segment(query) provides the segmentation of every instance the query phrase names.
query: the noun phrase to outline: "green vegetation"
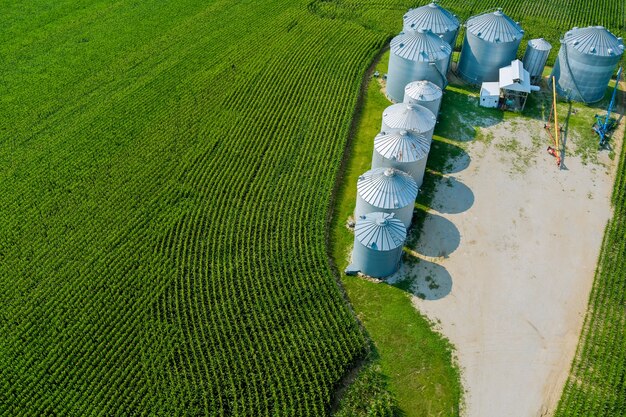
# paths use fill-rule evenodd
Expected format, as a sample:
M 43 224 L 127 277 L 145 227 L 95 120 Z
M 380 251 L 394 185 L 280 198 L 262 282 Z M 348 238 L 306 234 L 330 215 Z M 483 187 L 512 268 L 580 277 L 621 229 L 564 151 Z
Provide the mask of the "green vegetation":
M 626 148 L 623 144 L 612 197 L 614 213 L 606 228 L 593 287 L 590 295 L 588 309 L 576 354 L 555 417 L 602 416 L 610 417 L 626 415 L 626 268 Z
M 351 384 L 343 396 L 341 400 L 339 411 L 333 414 L 336 417 L 392 417 L 397 416 L 400 412 L 392 395 L 388 390 L 387 379 L 382 375 L 380 366 L 376 365 L 369 365 L 360 369 L 355 381 Z
M 320 416 L 328 413 L 334 390 L 348 369 L 368 354 L 368 342 L 341 292 L 327 254 L 328 214 L 362 79 L 368 65 L 399 27 L 410 2 L 402 0 L 365 1 L 169 1 L 36 0 L 27 2 L 4 2 L 0 8 L 0 317 L 0 416 L 90 415 Z M 344 285 L 378 349 L 380 371 L 366 369 L 356 381 L 383 388 L 385 374 L 400 406 L 428 414 L 458 414 L 458 373 L 451 367 L 448 343 L 434 336 L 401 289 L 348 278 Z M 585 2 L 575 7 L 563 1 L 546 5 L 556 12 L 542 12 L 538 1 L 502 4 L 513 17 L 522 19 L 529 36 L 545 36 L 556 45 L 558 30 L 593 22 L 623 31 L 624 2 L 605 0 L 589 11 Z M 457 0 L 447 5 L 464 17 L 487 8 Z M 399 367 L 422 366 L 419 378 L 398 376 Z M 388 397 L 380 392 L 380 409 L 384 414 Z
M 366 341 L 339 288 L 328 260 L 325 237 L 330 201 L 362 79 L 368 65 L 394 32 L 408 3 L 360 3 L 359 13 L 368 15 L 367 23 L 358 16 L 328 16 L 325 2 L 136 1 L 40 0 L 0 5 L 0 255 L 0 416 L 99 415 L 321 416 L 328 413 L 335 385 L 366 351 Z
M 606 229 L 597 270 L 583 329 L 575 358 L 556 413 L 555 417 L 594 416 L 624 416 L 626 411 L 626 331 L 626 250 L 626 149 L 623 146 L 612 199 L 615 212 Z
M 380 387 L 387 385 L 397 401 L 397 406 L 406 417 L 439 415 L 458 416 L 461 394 L 460 375 L 452 360 L 452 348 L 447 341 L 431 329 L 431 324 L 415 310 L 408 294 L 401 282 L 394 286 L 372 282 L 354 277 L 345 276 L 342 280 L 351 303 L 373 342 L 367 363 L 352 386 L 345 395 L 346 400 L 338 412 L 336 416 L 388 416 L 394 409 L 388 398 L 380 394 Z M 356 197 L 356 184 L 358 176 L 370 168 L 373 149 L 373 139 L 380 130 L 383 110 L 391 104 L 381 92 L 380 80 L 372 77 L 367 87 L 346 163 L 345 171 L 337 197 L 335 213 L 333 217 L 331 240 L 332 253 L 340 270 L 345 269 L 354 238 L 352 233 L 345 227 L 346 221 L 353 211 Z M 428 165 L 431 171 L 447 164 L 448 159 L 455 154 L 453 145 L 443 141 L 435 140 Z M 433 171 L 426 176 L 419 202 L 427 205 L 438 177 Z M 375 381 L 372 391 L 377 394 L 368 399 L 363 393 L 363 387 L 367 385 L 363 380 Z M 387 51 L 375 68 L 382 74 L 387 67 L 389 55 Z M 416 220 L 412 231 L 415 240 L 420 222 Z M 361 407 L 356 409 L 350 405 L 358 402 L 354 398 L 361 398 Z M 380 404 L 388 404 L 387 408 L 378 409 Z

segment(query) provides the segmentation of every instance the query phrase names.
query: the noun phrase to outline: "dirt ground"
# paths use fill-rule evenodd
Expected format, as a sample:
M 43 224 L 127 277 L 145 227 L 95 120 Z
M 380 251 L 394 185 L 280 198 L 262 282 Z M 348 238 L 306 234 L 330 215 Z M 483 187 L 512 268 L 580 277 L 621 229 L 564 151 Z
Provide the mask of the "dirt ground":
M 530 120 L 521 125 L 506 121 L 481 129 L 481 136 L 490 139 L 473 141 L 467 145 L 466 152 L 439 182 L 418 243 L 412 254 L 420 259 L 416 265 L 405 265 L 390 281 L 413 277 L 414 305 L 436 323 L 442 332 L 455 346 L 466 392 L 463 415 L 470 417 L 531 417 L 552 415 L 569 371 L 582 325 L 605 226 L 611 214 L 610 198 L 616 162 L 610 160 L 606 151 L 599 156 L 600 163 L 584 165 L 579 157 L 569 156 L 565 159 L 566 169 L 558 171 L 554 158 L 545 151 L 548 140 L 541 121 Z

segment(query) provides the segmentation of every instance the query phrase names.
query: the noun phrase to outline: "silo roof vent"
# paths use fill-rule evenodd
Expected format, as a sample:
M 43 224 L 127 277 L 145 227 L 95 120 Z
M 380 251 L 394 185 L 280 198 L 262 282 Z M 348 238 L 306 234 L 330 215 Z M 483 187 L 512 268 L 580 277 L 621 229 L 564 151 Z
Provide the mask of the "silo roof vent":
M 381 251 L 389 251 L 402 246 L 406 238 L 407 234 L 404 224 L 391 213 L 374 212 L 366 215 L 355 223 L 355 236 L 358 241 L 365 246 L 374 250 Z
M 592 54 L 598 56 L 614 56 L 617 50 L 620 55 L 623 51 L 623 40 L 618 38 L 602 26 L 591 26 L 584 28 L 575 28 L 567 32 L 565 39 L 566 44 L 582 54 Z
M 391 53 L 407 60 L 427 62 L 432 59 L 436 61 L 449 58 L 452 52 L 451 46 L 437 35 L 428 30 L 420 30 L 414 31 L 410 31 L 400 34 L 392 39 L 390 45 Z
M 414 179 L 409 175 L 393 168 L 376 168 L 366 172 L 363 176 L 357 183 L 357 192 L 362 199 L 373 206 L 383 209 L 394 209 L 412 204 L 414 204 L 418 192 L 418 188 Z
M 466 25 L 468 32 L 489 42 L 496 42 L 496 38 L 500 42 L 512 42 L 520 39 L 523 35 L 523 31 L 521 27 L 508 16 L 501 11 L 501 9 L 493 13 L 487 13 L 469 18 Z
M 430 3 L 430 4 L 409 10 L 403 17 L 404 23 L 404 27 L 419 28 L 427 28 L 436 33 L 443 33 L 457 30 L 460 25 L 459 19 L 453 14 L 440 6 L 434 2 Z
M 401 130 L 388 133 L 381 132 L 374 138 L 374 148 L 378 154 L 389 160 L 395 160 L 399 162 L 412 162 L 427 158 L 430 148 L 430 140 L 423 135 L 412 132 Z

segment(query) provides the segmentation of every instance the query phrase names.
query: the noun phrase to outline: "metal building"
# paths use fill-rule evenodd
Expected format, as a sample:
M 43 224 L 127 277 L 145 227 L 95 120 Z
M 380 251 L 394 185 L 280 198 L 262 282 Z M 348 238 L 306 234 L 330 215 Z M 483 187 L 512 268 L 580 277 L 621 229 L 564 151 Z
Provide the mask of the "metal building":
M 400 265 L 403 245 L 407 235 L 406 227 L 391 214 L 379 212 L 373 212 L 356 219 L 354 246 L 352 256 L 352 263 L 346 271 L 359 272 L 373 277 L 382 278 L 390 275 L 397 271 Z
M 429 81 L 423 80 L 419 81 L 414 81 L 410 83 L 405 87 L 404 100 L 405 103 L 414 104 L 418 104 L 430 110 L 437 117 L 440 109 L 443 92 L 438 86 Z
M 553 68 L 552 74 L 556 79 L 556 89 L 559 95 L 577 101 L 588 103 L 597 102 L 603 98 L 609 81 L 624 51 L 623 39 L 616 37 L 602 26 L 594 26 L 585 28 L 574 28 L 566 33 L 561 40 L 561 45 L 557 59 Z
M 415 31 L 403 32 L 393 38 L 390 44 L 390 54 L 386 90 L 387 96 L 396 103 L 403 102 L 405 86 L 412 81 L 419 80 L 428 80 L 443 88 L 447 84 L 446 75 L 452 51 L 451 47 L 438 36 L 427 30 L 420 29 Z
M 409 10 L 403 17 L 403 31 L 407 32 L 411 30 L 424 29 L 429 30 L 439 36 L 453 48 L 460 28 L 460 22 L 456 15 L 443 8 L 434 2 L 431 2 L 430 4 Z
M 393 168 L 376 168 L 368 171 L 359 177 L 357 183 L 357 198 L 355 212 L 355 219 L 368 213 L 375 212 L 395 213 L 395 215 L 407 228 L 410 226 L 413 213 L 415 200 L 418 192 L 418 187 L 414 179 L 408 174 Z
M 474 16 L 466 21 L 466 34 L 457 67 L 457 71 L 464 80 L 471 84 L 478 85 L 485 81 L 489 82 L 498 80 L 499 69 L 507 65 L 516 58 L 517 51 L 524 32 L 520 26 L 498 8 L 495 12 Z
M 419 188 L 422 184 L 431 141 L 424 136 L 410 131 L 402 130 L 401 131 L 385 132 L 381 132 L 375 137 L 372 161 L 372 169 L 379 168 L 394 168 L 402 171 L 410 175 L 415 181 Z
M 529 72 L 531 84 L 536 85 L 540 83 L 545 65 L 547 61 L 552 45 L 543 38 L 529 40 L 527 46 L 523 59 L 524 68 Z
M 394 130 L 410 130 L 423 135 L 431 141 L 436 122 L 436 117 L 431 111 L 423 106 L 417 104 L 399 103 L 390 106 L 385 109 L 383 113 L 381 131 L 386 132 Z

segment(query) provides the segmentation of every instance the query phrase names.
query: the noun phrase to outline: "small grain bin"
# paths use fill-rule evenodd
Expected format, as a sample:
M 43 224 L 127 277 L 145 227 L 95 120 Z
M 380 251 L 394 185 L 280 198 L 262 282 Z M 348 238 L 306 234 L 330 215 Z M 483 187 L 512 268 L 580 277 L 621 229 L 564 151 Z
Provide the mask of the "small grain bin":
M 431 2 L 430 4 L 409 10 L 403 17 L 403 31 L 406 32 L 413 30 L 422 29 L 429 30 L 439 36 L 453 48 L 454 48 L 460 25 L 460 22 L 456 15 L 443 8 L 434 2 Z
M 520 26 L 509 17 L 503 13 L 501 9 L 497 9 L 497 11 L 468 18 L 466 25 L 466 35 L 457 67 L 457 71 L 462 78 L 470 84 L 479 85 L 485 81 L 489 82 L 498 81 L 499 69 L 507 65 L 516 58 L 518 48 L 524 33 Z
M 357 198 L 355 212 L 355 219 L 365 214 L 378 211 L 388 213 L 394 213 L 397 218 L 408 228 L 410 226 L 413 213 L 415 200 L 418 192 L 418 187 L 414 179 L 408 174 L 393 168 L 376 168 L 368 171 L 359 177 L 357 183 Z
M 424 136 L 410 131 L 402 130 L 401 131 L 385 132 L 381 132 L 375 137 L 372 164 L 372 169 L 381 168 L 394 168 L 409 174 L 415 181 L 418 188 L 422 185 L 428 155 L 431 141 Z
M 548 58 L 549 53 L 552 48 L 551 44 L 542 38 L 529 40 L 527 46 L 523 60 L 523 67 L 529 72 L 531 84 L 536 85 L 540 83 L 544 68 Z
M 566 33 L 561 42 L 561 46 L 552 73 L 556 80 L 556 89 L 559 95 L 566 97 L 572 100 L 588 103 L 597 102 L 603 98 L 609 81 L 624 51 L 623 39 L 615 36 L 602 26 L 594 26 L 585 28 L 574 28 Z
M 405 103 L 413 104 L 417 104 L 427 108 L 437 117 L 438 115 L 442 99 L 443 92 L 437 85 L 425 80 L 415 81 L 410 83 L 405 87 L 404 100 Z
M 403 245 L 407 235 L 406 229 L 402 222 L 389 213 L 373 212 L 356 219 L 354 246 L 352 256 L 352 264 L 348 269 L 361 272 L 372 277 L 382 278 L 390 275 L 397 271 L 400 265 Z
M 419 80 L 428 80 L 443 88 L 447 84 L 446 75 L 452 51 L 451 46 L 430 31 L 420 29 L 415 31 L 403 32 L 393 38 L 390 44 L 390 54 L 386 90 L 387 96 L 396 103 L 403 102 L 405 86 L 412 81 Z
M 410 130 L 422 134 L 431 141 L 436 122 L 436 117 L 431 111 L 423 106 L 417 104 L 400 103 L 389 106 L 385 109 L 383 113 L 381 131 L 388 132 L 394 130 Z

